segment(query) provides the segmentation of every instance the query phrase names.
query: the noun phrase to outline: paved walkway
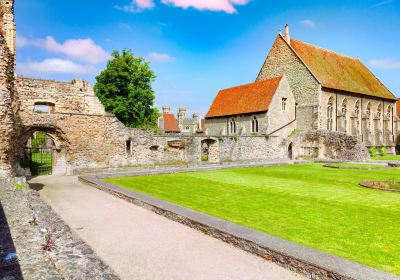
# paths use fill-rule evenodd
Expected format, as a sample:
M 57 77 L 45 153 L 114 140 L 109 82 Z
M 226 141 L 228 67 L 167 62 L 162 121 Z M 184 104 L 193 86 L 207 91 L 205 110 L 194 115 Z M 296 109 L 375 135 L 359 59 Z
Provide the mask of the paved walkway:
M 53 208 L 95 251 L 122 279 L 180 280 L 225 279 L 244 279 L 248 280 L 259 279 L 275 279 L 284 280 L 305 278 L 272 263 L 250 254 L 195 230 L 120 199 L 94 188 L 86 186 L 79 182 L 77 177 L 55 176 L 44 176 L 35 178 L 31 181 L 39 191 L 42 198 L 50 204 Z

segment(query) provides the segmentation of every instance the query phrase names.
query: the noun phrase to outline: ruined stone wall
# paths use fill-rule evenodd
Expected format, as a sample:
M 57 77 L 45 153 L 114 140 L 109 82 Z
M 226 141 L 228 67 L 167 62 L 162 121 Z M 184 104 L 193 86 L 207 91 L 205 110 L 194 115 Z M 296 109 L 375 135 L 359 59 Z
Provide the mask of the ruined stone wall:
M 286 149 L 282 144 L 281 140 L 277 137 L 253 136 L 243 136 L 238 138 L 230 137 L 224 137 L 220 139 L 219 144 L 219 157 L 221 162 L 238 161 L 253 161 L 271 159 L 284 159 L 288 157 Z
M 345 133 L 322 130 L 314 130 L 312 131 L 300 132 L 288 139 L 288 142 L 293 143 L 293 150 L 294 158 L 299 159 L 320 159 L 344 161 L 364 161 L 370 159 L 368 151 L 364 144 L 362 142 L 360 137 L 352 136 Z
M 88 82 L 76 79 L 70 82 L 63 82 L 48 80 L 17 77 L 16 84 L 21 102 L 21 114 L 25 115 L 32 113 L 35 103 L 51 103 L 55 105 L 54 113 L 94 114 L 101 115 L 106 115 L 104 108 L 95 95 L 92 88 Z
M 300 129 L 306 130 L 311 129 L 318 129 L 318 110 L 320 90 L 320 86 L 318 82 L 307 68 L 291 48 L 282 37 L 281 35 L 278 35 L 258 76 L 257 81 L 271 78 L 285 74 L 296 100 L 297 104 L 298 104 L 297 111 L 299 118 L 297 125 Z
M 13 142 L 16 136 L 16 132 L 18 108 L 18 98 L 14 86 L 15 56 L 15 28 L 13 18 L 13 1 L 0 0 L 0 5 L 0 67 L 0 176 L 11 175 L 13 174 L 15 162 L 15 152 Z

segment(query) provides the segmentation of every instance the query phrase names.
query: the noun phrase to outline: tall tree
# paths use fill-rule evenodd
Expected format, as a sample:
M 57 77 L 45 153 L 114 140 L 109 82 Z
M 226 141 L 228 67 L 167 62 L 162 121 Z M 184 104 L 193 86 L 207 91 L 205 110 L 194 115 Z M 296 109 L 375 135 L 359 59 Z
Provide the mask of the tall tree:
M 155 95 L 151 85 L 156 77 L 154 73 L 150 68 L 149 63 L 141 57 L 135 57 L 130 50 L 124 49 L 121 53 L 115 50 L 112 54 L 112 59 L 108 61 L 107 66 L 96 78 L 96 82 L 94 89 L 97 96 L 105 107 L 106 111 L 113 113 L 122 123 L 129 127 L 136 127 L 140 128 L 147 127 L 154 127 L 159 114 L 157 109 L 153 107 Z

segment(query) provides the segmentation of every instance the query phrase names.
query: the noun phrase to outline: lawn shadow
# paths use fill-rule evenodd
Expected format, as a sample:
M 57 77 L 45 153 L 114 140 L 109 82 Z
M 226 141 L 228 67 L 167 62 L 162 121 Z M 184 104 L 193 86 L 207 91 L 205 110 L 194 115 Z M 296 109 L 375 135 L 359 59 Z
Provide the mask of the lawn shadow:
M 16 249 L 13 241 L 10 229 L 4 210 L 0 200 L 0 279 L 23 279 L 22 273 L 20 267 L 18 259 L 10 261 L 6 261 L 5 258 L 11 253 L 16 253 Z

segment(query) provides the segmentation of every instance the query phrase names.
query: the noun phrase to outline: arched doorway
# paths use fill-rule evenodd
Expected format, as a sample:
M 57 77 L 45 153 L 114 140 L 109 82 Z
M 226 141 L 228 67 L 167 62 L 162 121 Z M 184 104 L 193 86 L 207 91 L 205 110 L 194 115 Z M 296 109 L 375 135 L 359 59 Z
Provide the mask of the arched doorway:
M 29 127 L 25 127 L 19 137 L 18 146 L 18 152 L 19 164 L 22 169 L 19 172 L 26 176 L 29 175 L 35 176 L 42 175 L 63 175 L 67 174 L 67 148 L 69 144 L 64 134 L 61 130 L 55 127 L 31 126 Z
M 23 156 L 20 162 L 21 168 L 29 168 L 30 172 L 32 176 L 45 175 L 51 175 L 53 170 L 53 152 L 55 149 L 55 144 L 53 139 L 49 135 L 44 132 L 40 131 L 35 131 L 32 135 L 28 140 L 25 146 Z
M 288 147 L 288 158 L 291 160 L 293 160 L 293 143 L 290 143 Z
M 219 150 L 218 141 L 213 139 L 205 139 L 201 141 L 201 161 L 208 162 L 218 162 L 219 160 Z

